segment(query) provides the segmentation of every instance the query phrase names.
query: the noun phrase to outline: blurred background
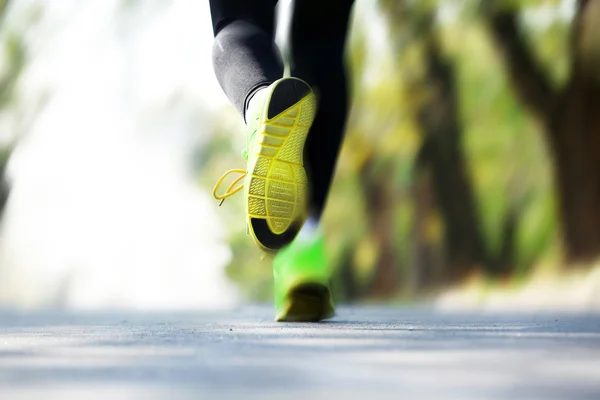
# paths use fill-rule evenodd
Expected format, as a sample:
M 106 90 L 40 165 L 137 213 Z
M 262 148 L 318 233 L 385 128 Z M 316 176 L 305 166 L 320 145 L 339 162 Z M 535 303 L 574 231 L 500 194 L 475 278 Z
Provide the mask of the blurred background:
M 442 306 L 600 308 L 600 135 L 600 2 L 593 0 L 357 0 L 348 50 L 353 96 L 346 138 L 324 220 L 334 264 L 333 287 L 340 302 L 404 302 L 427 300 Z M 208 2 L 191 0 L 0 0 L 0 164 L 5 183 L 0 190 L 0 307 L 138 308 L 144 309 L 228 307 L 239 302 L 271 300 L 271 265 L 246 235 L 242 196 L 236 196 L 220 207 L 210 194 L 214 183 L 227 168 L 243 168 L 243 122 L 223 95 L 213 74 L 211 59 L 212 35 Z M 289 14 L 290 0 L 279 1 L 282 22 Z M 278 39 L 284 45 L 285 23 L 281 23 Z

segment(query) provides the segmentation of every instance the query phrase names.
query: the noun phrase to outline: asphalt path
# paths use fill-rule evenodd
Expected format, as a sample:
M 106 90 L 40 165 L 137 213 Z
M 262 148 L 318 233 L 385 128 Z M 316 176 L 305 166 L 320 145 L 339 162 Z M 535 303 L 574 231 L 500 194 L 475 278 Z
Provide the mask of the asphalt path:
M 331 322 L 312 324 L 274 323 L 270 307 L 249 306 L 226 311 L 163 313 L 70 313 L 64 312 L 0 313 L 0 399 L 42 398 L 175 399 L 239 398 L 244 399 L 544 399 L 600 399 L 600 314 L 522 313 L 447 313 L 427 308 L 343 307 Z

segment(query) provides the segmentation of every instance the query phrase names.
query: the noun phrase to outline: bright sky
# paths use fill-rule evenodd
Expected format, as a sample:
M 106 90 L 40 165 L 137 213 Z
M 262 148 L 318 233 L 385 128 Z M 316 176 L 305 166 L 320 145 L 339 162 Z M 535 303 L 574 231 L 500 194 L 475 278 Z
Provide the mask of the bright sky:
M 22 78 L 15 110 L 1 116 L 3 126 L 19 126 L 18 115 L 27 115 L 45 92 L 50 94 L 48 102 L 36 119 L 24 118 L 33 125 L 10 163 L 10 172 L 14 187 L 7 211 L 0 252 L 0 305 L 140 308 L 220 307 L 233 303 L 236 295 L 223 270 L 230 257 L 214 201 L 192 181 L 185 158 L 191 147 L 201 141 L 202 126 L 208 126 L 207 113 L 227 103 L 212 73 L 211 58 L 212 37 L 207 2 L 191 0 L 141 2 L 129 12 L 117 11 L 121 2 L 113 0 L 80 0 L 43 1 L 23 0 L 16 2 L 10 18 L 12 27 L 22 31 L 23 15 L 33 3 L 43 4 L 44 14 L 38 26 L 25 32 L 32 58 Z

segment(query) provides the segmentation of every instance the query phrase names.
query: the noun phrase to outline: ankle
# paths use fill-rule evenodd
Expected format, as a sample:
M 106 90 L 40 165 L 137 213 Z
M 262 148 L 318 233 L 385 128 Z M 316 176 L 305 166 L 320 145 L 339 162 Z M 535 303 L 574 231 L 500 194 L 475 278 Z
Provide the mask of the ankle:
M 298 235 L 298 240 L 306 240 L 313 239 L 319 231 L 319 221 L 316 217 L 310 216 L 305 222 L 303 226 Z
M 249 120 L 254 115 L 256 107 L 260 106 L 262 98 L 264 97 L 267 87 L 268 86 L 264 86 L 259 88 L 253 93 L 249 99 L 248 99 L 244 117 L 247 124 Z

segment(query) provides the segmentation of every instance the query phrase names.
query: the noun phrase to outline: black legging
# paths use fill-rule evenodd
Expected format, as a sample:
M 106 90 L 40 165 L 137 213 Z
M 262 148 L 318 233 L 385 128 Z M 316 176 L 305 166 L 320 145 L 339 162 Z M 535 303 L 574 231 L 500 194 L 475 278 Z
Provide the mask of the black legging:
M 347 115 L 348 99 L 346 76 L 343 59 L 350 12 L 354 0 L 295 0 L 290 33 L 291 49 L 291 75 L 304 80 L 312 86 L 318 97 L 318 111 L 307 140 L 305 160 L 312 186 L 310 204 L 313 215 L 320 217 L 326 201 L 342 139 Z M 258 89 L 265 87 L 283 76 L 283 66 L 280 54 L 274 41 L 274 21 L 276 0 L 210 0 L 210 4 L 215 40 L 213 48 L 213 63 L 217 78 L 226 95 L 243 116 L 249 100 Z

